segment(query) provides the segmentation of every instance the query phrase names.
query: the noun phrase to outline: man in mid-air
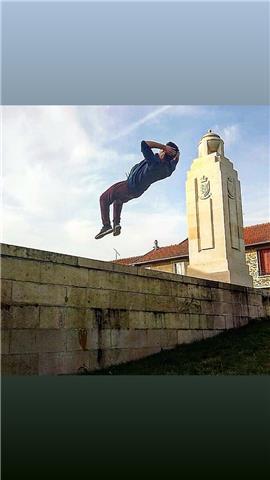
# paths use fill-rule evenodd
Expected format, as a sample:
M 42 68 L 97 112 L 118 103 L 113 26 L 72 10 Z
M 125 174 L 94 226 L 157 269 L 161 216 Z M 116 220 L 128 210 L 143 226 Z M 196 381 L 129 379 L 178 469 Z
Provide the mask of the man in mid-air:
M 141 149 L 144 159 L 133 167 L 128 175 L 127 180 L 119 182 L 113 185 L 100 196 L 100 202 L 101 216 L 103 225 L 100 231 L 94 238 L 99 239 L 111 233 L 115 236 L 121 234 L 120 218 L 123 204 L 134 198 L 138 198 L 149 188 L 152 183 L 168 177 L 173 173 L 179 160 L 179 150 L 177 145 L 170 141 L 166 145 L 153 141 L 143 141 L 141 143 Z M 113 226 L 111 225 L 110 216 L 110 205 L 113 204 Z M 152 149 L 159 149 L 159 152 L 154 154 Z

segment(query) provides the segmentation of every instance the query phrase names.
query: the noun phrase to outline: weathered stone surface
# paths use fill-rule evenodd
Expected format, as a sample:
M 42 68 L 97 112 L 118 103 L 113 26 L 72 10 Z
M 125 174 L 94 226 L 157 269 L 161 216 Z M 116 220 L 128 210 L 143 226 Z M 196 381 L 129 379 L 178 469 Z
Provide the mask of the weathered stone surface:
M 77 257 L 77 265 L 83 267 L 96 270 L 109 271 L 113 271 L 115 265 L 111 262 L 89 259 L 90 258 Z
M 66 351 L 66 330 L 56 330 L 39 329 L 36 333 L 36 345 L 37 351 L 41 353 L 44 352 L 62 352 Z
M 230 290 L 222 288 L 211 288 L 211 299 L 215 302 L 221 302 L 232 303 L 232 293 Z
M 178 344 L 183 344 L 190 343 L 202 340 L 203 338 L 203 334 L 202 330 L 179 330 L 178 333 Z
M 40 282 L 40 263 L 35 261 L 25 259 L 19 259 L 15 257 L 2 257 L 1 260 L 1 277 L 5 279 L 27 281 L 36 282 Z
M 65 328 L 85 328 L 90 329 L 95 327 L 95 317 L 94 310 L 90 308 L 86 308 L 82 307 L 82 308 L 75 307 L 65 308 Z
M 10 339 L 11 331 L 9 330 L 2 330 L 1 333 L 1 354 L 8 354 L 10 349 Z
M 146 343 L 145 346 L 152 347 L 160 347 L 162 348 L 172 346 L 176 346 L 177 344 L 177 330 L 171 330 L 157 329 L 155 330 L 148 330 L 147 333 Z
M 41 306 L 40 309 L 40 328 L 44 329 L 46 328 L 51 329 L 55 329 L 64 328 L 65 326 L 66 321 L 66 317 L 68 309 L 64 307 Z
M 175 299 L 176 305 L 176 311 L 179 313 L 197 314 L 201 313 L 201 301 L 193 298 L 177 298 Z
M 189 315 L 190 323 L 190 329 L 199 329 L 200 327 L 200 315 L 198 314 L 191 314 Z
M 113 329 L 115 330 L 111 330 L 111 348 L 142 348 L 148 346 L 147 339 L 147 330 L 117 330 Z
M 87 288 L 79 287 L 66 287 L 66 295 L 65 302 L 67 306 L 87 307 L 87 298 L 88 290 Z
M 102 368 L 131 361 L 138 360 L 145 357 L 158 353 L 162 349 L 159 347 L 148 347 L 144 348 L 134 348 L 130 349 L 120 348 L 108 349 L 103 352 L 102 363 Z
M 170 329 L 188 329 L 189 327 L 189 319 L 190 315 L 189 314 L 173 313 L 170 314 L 166 313 L 165 316 L 165 328 Z
M 202 300 L 201 303 L 201 313 L 204 314 L 211 314 L 216 313 L 213 310 L 213 302 L 211 301 Z
M 2 343 L 5 360 L 5 371 L 27 374 L 52 374 L 71 373 L 102 368 L 110 364 L 140 358 L 165 349 L 173 348 L 177 343 L 188 343 L 221 333 L 224 329 L 241 327 L 251 319 L 264 318 L 270 314 L 270 295 L 248 288 L 212 281 L 150 271 L 129 267 L 114 268 L 115 264 L 81 259 L 82 266 L 75 268 L 80 259 L 71 257 L 73 263 L 69 265 L 67 257 L 47 252 L 21 250 L 11 249 L 5 267 L 16 279 L 3 279 L 2 284 Z
M 110 290 L 106 290 L 89 288 L 87 290 L 87 304 L 88 308 L 97 308 L 101 309 L 106 308 L 110 308 Z
M 98 333 L 97 329 L 86 329 L 83 328 L 79 329 L 71 329 L 66 331 L 67 337 L 67 351 L 96 350 L 98 347 Z
M 145 310 L 146 308 L 146 295 L 137 293 L 129 292 L 126 294 L 121 295 L 121 292 L 115 292 L 110 295 L 110 308 L 122 308 L 130 310 Z
M 48 285 L 44 285 L 35 283 L 27 282 L 14 281 L 12 291 L 12 299 L 14 303 L 34 304 L 43 305 L 65 305 L 66 287 L 62 286 Z
M 12 375 L 38 375 L 38 354 L 24 354 L 14 355 L 8 354 L 10 355 L 2 355 L 1 371 L 3 376 Z
M 56 285 L 62 285 L 77 286 L 82 287 L 87 286 L 88 282 L 88 270 L 85 268 L 80 268 L 76 266 L 61 265 L 53 263 L 47 262 L 41 263 L 40 278 L 41 283 L 53 284 Z
M 216 336 L 221 333 L 222 333 L 222 330 L 204 330 L 202 331 L 203 335 L 203 339 L 211 338 L 212 337 Z
M 16 328 L 14 329 L 33 328 L 38 328 L 39 324 L 39 306 L 17 306 L 3 305 L 1 315 L 1 328 L 4 329 L 8 328 L 11 329 Z
M 10 280 L 1 280 L 1 303 L 5 304 L 9 304 L 11 303 L 12 291 L 12 281 Z
M 162 328 L 164 321 L 165 313 L 155 312 L 134 311 L 130 311 L 129 314 L 129 320 L 128 324 L 130 329 L 141 329 L 158 328 Z
M 78 258 L 73 256 L 51 252 L 35 249 L 5 244 L 1 244 L 1 256 L 8 256 L 20 258 L 25 258 L 32 259 L 38 261 L 48 261 L 72 265 L 78 265 Z
M 87 371 L 94 370 L 98 367 L 97 356 L 97 351 L 73 351 L 75 352 L 51 353 L 44 353 L 40 354 L 39 359 L 39 375 L 48 375 L 71 374 L 86 373 Z
M 226 329 L 229 329 L 234 328 L 233 315 L 226 315 L 224 316 L 225 318 L 225 323 Z
M 215 315 L 214 318 L 214 329 L 224 329 L 226 328 L 225 317 L 224 315 Z
M 17 330 L 15 329 L 11 331 L 10 349 L 10 353 L 18 354 L 19 353 L 25 354 L 26 353 L 38 353 L 38 349 L 36 341 L 36 337 L 37 331 L 34 329 Z
M 173 297 L 169 297 L 164 295 L 150 295 L 150 294 L 145 296 L 145 309 L 148 311 L 171 312 L 175 312 L 176 310 L 175 304 L 175 300 Z

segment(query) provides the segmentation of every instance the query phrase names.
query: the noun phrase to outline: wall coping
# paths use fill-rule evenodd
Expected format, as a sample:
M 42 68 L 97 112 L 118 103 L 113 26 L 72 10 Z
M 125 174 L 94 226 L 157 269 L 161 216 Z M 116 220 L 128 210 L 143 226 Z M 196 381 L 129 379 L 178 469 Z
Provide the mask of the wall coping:
M 15 257 L 19 259 L 30 260 L 34 260 L 42 262 L 50 262 L 72 266 L 113 272 L 154 278 L 158 279 L 191 284 L 201 286 L 231 290 L 236 290 L 244 292 L 257 293 L 265 295 L 267 293 L 262 289 L 230 284 L 222 282 L 197 278 L 185 276 L 177 274 L 157 271 L 135 266 L 122 265 L 107 261 L 97 260 L 65 254 L 37 249 L 21 246 L 3 243 L 0 243 L 0 256 L 5 257 Z

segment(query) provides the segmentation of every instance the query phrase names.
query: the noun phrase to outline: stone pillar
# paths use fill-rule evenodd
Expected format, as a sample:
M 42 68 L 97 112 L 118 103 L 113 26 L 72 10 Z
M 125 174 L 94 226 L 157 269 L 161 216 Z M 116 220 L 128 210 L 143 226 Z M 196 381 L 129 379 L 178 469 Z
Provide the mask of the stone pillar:
M 249 274 L 245 258 L 245 248 L 243 236 L 243 223 L 241 193 L 237 172 L 233 167 L 232 162 L 224 156 L 224 143 L 220 136 L 209 130 L 207 134 L 203 136 L 199 144 L 198 153 L 198 158 L 194 159 L 187 176 L 186 187 L 189 248 L 189 265 L 187 271 L 187 275 L 199 278 L 203 278 L 247 286 L 252 286 L 252 278 Z

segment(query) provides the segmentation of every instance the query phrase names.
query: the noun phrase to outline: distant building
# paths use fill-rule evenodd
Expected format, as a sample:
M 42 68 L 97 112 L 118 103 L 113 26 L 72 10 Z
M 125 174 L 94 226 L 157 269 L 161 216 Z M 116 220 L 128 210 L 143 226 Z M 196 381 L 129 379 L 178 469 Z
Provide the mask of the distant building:
M 270 223 L 249 226 L 244 228 L 244 237 L 246 257 L 246 262 L 249 268 L 249 272 L 253 279 L 253 286 L 261 288 L 270 287 Z M 127 265 L 131 265 L 178 274 L 186 275 L 187 269 L 189 262 L 188 239 L 184 239 L 181 243 L 163 247 L 159 247 L 157 240 L 152 250 L 140 256 L 125 258 L 116 260 L 115 263 Z

